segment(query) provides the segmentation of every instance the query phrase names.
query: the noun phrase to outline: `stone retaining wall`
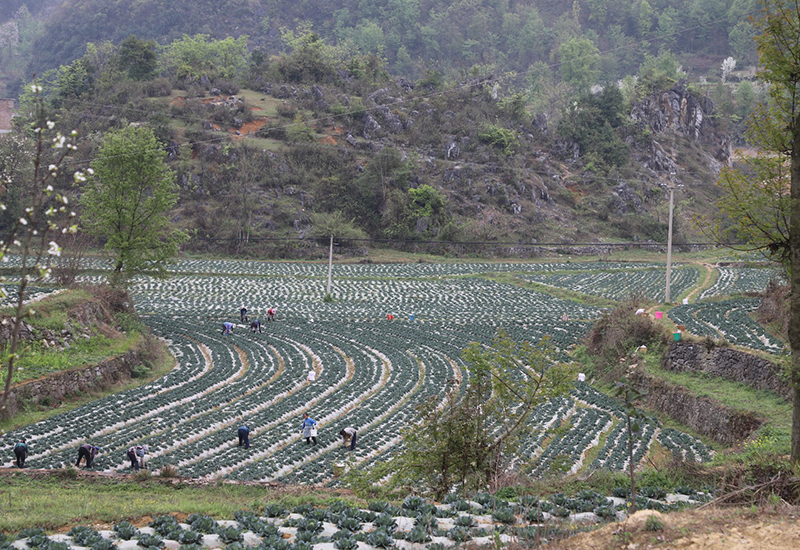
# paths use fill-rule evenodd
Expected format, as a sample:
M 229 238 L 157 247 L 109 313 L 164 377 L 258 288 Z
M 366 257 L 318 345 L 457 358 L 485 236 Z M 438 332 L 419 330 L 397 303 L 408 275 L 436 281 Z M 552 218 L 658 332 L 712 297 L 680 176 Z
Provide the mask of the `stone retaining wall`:
M 7 402 L 4 417 L 13 416 L 23 406 L 29 404 L 45 404 L 49 406 L 55 406 L 67 397 L 87 391 L 105 389 L 116 383 L 130 379 L 133 367 L 142 363 L 141 354 L 137 349 L 121 355 L 92 366 L 56 373 L 40 379 L 22 382 L 12 387 Z
M 792 399 L 790 386 L 780 378 L 780 368 L 772 362 L 752 354 L 730 348 L 720 347 L 707 348 L 704 344 L 676 342 L 671 344 L 665 353 L 662 364 L 665 369 L 672 371 L 682 371 L 703 372 L 745 384 L 755 389 L 771 391 L 788 401 Z
M 646 406 L 662 412 L 697 432 L 722 444 L 730 446 L 736 445 L 747 439 L 752 433 L 760 427 L 763 421 L 751 414 L 732 410 L 712 398 L 695 396 L 687 389 L 639 372 L 634 379 L 635 383 L 648 394 L 644 398 Z

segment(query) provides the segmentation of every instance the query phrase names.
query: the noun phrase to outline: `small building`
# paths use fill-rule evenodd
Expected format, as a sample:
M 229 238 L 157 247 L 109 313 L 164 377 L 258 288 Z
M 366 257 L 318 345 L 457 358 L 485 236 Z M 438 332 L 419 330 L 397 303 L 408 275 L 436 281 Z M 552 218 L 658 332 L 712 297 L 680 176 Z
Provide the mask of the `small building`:
M 11 131 L 11 122 L 14 112 L 14 106 L 15 102 L 14 99 L 4 98 L 0 98 L 0 133 L 7 133 Z

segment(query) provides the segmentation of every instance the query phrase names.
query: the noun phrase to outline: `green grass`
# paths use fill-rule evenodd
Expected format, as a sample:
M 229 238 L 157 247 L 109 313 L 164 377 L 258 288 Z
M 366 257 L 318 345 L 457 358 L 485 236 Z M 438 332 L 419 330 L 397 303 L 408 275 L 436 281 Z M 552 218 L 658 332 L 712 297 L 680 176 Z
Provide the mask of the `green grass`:
M 93 365 L 129 351 L 135 347 L 141 340 L 141 335 L 137 333 L 130 333 L 124 337 L 112 339 L 102 335 L 96 335 L 87 340 L 80 337 L 70 340 L 71 349 L 61 351 L 51 348 L 46 348 L 39 342 L 23 342 L 18 349 L 18 357 L 12 383 L 16 384 L 28 380 L 36 379 L 54 373 Z M 0 384 L 4 384 L 7 372 L 0 372 Z M 5 365 L 7 360 L 5 356 L 3 360 Z
M 579 303 L 589 305 L 600 307 L 615 307 L 619 305 L 619 302 L 595 296 L 588 295 L 576 292 L 563 288 L 550 286 L 526 280 L 507 273 L 500 273 L 486 276 L 487 279 L 500 283 L 514 285 L 529 290 L 537 291 L 548 294 L 554 297 Z
M 0 532 L 14 534 L 25 528 L 40 527 L 48 531 L 64 530 L 75 524 L 114 524 L 124 520 L 138 523 L 144 518 L 168 514 L 206 514 L 217 519 L 232 519 L 236 511 L 243 510 L 262 511 L 265 503 L 278 500 L 290 505 L 299 497 L 284 491 L 257 486 L 230 484 L 193 485 L 156 479 L 139 482 L 128 480 L 83 477 L 72 479 L 75 475 L 74 471 L 64 470 L 40 477 L 17 473 L 3 473 L 0 483 Z M 329 503 L 336 499 L 334 491 L 304 489 L 302 497 L 303 502 Z
M 74 328 L 70 329 L 73 337 L 68 340 L 70 348 L 61 350 L 51 347 L 46 347 L 39 338 L 31 341 L 21 341 L 17 351 L 18 357 L 12 383 L 16 383 L 41 377 L 52 373 L 96 364 L 114 356 L 128 352 L 141 342 L 141 335 L 137 332 L 111 337 L 94 326 L 81 327 L 81 332 L 87 332 L 91 338 L 85 339 Z M 71 323 L 69 312 L 96 299 L 88 292 L 83 290 L 68 290 L 48 297 L 23 309 L 24 321 L 34 328 L 34 335 L 40 331 L 52 331 L 61 345 L 60 331 Z M 5 308 L 0 312 L 6 316 L 14 314 L 12 308 Z M 0 384 L 5 384 L 6 374 L 4 368 L 0 374 Z M 7 364 L 7 350 L 3 350 L 3 364 Z
M 34 405 L 20 411 L 11 418 L 0 420 L 0 432 L 9 431 L 33 424 L 45 419 L 80 407 L 98 399 L 130 389 L 143 385 L 157 379 L 169 372 L 176 363 L 162 342 L 156 340 L 156 344 L 162 348 L 162 353 L 155 360 L 153 366 L 147 376 L 133 379 L 113 386 L 105 390 L 92 391 L 72 396 L 57 406 Z
M 740 383 L 701 373 L 667 371 L 660 366 L 660 360 L 647 360 L 647 370 L 651 374 L 672 383 L 689 388 L 694 395 L 713 398 L 729 408 L 739 411 L 750 413 L 765 420 L 766 429 L 770 434 L 774 449 L 780 453 L 789 453 L 791 437 L 791 421 L 792 405 L 773 393 L 755 389 Z
M 246 143 L 249 146 L 255 147 L 274 152 L 279 151 L 286 147 L 285 143 L 279 140 L 268 138 L 260 138 L 256 137 L 246 136 L 242 138 L 242 142 Z
M 253 114 L 258 117 L 278 117 L 277 108 L 283 101 L 272 96 L 248 89 L 242 89 L 236 96 L 243 98 L 245 102 L 253 108 Z

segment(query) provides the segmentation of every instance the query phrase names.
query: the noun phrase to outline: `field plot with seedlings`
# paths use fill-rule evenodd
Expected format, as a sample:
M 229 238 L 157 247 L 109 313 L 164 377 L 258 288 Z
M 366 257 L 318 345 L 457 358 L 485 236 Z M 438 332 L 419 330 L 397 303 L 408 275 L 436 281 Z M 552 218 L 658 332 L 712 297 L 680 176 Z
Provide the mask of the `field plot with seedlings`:
M 613 280 L 637 282 L 624 287 L 624 294 L 660 282 L 652 264 L 607 263 L 343 265 L 335 269 L 332 301 L 325 301 L 327 267 L 313 264 L 188 260 L 175 265 L 176 276 L 166 281 L 141 278 L 133 281 L 131 292 L 142 320 L 166 341 L 178 365 L 162 379 L 0 436 L 0 446 L 10 447 L 16 438 L 26 436 L 31 450 L 26 466 L 34 468 L 61 468 L 75 463 L 78 445 L 88 442 L 102 449 L 91 468 L 111 473 L 127 470 L 126 450 L 134 444 L 148 444 L 147 464 L 152 472 L 170 466 L 182 476 L 207 479 L 272 480 L 308 484 L 336 483 L 335 469 L 344 463 L 374 464 L 397 452 L 403 430 L 418 421 L 417 406 L 429 399 L 444 401 L 445 388 L 463 385 L 467 374 L 461 352 L 473 341 L 488 345 L 501 327 L 516 341 L 550 339 L 563 362 L 603 309 L 482 278 L 483 274 L 503 272 L 533 276 L 570 272 L 597 287 L 602 268 L 610 270 L 606 289 L 614 288 Z M 532 434 L 523 444 L 524 458 L 518 465 L 540 477 L 558 471 L 584 472 L 591 469 L 624 470 L 627 466 L 627 432 L 622 428 L 624 416 L 617 402 L 584 383 L 577 383 L 569 397 L 541 404 L 531 416 Z M 643 433 L 636 439 L 634 460 L 643 461 L 654 443 L 690 460 L 707 461 L 713 453 L 697 439 L 673 430 L 665 430 L 656 419 L 645 419 Z M 319 424 L 316 445 L 305 442 L 299 424 L 306 410 Z M 252 333 L 248 324 L 238 323 L 241 305 L 263 322 L 263 332 Z M 353 452 L 343 447 L 339 431 L 350 425 L 358 430 L 358 444 Z M 675 281 L 678 288 L 689 288 L 697 276 L 697 268 L 680 268 Z M 242 423 L 249 425 L 251 448 L 239 447 L 236 432 Z M 222 334 L 223 321 L 237 323 L 232 334 Z M 267 322 L 266 309 L 277 307 L 277 321 Z
M 302 548 L 353 550 L 360 548 L 426 548 L 435 549 L 469 543 L 478 546 L 515 542 L 523 544 L 570 533 L 590 525 L 625 517 L 627 492 L 620 487 L 612 496 L 585 489 L 572 498 L 559 493 L 540 499 L 529 494 L 509 501 L 486 493 L 477 493 L 473 500 L 465 500 L 453 494 L 437 505 L 416 496 L 408 496 L 399 506 L 380 501 L 371 502 L 363 509 L 338 500 L 326 508 L 304 503 L 291 508 L 279 503 L 272 503 L 255 510 L 240 510 L 230 519 L 217 519 L 194 512 L 181 520 L 172 515 L 155 516 L 145 525 L 134 525 L 127 521 L 116 522 L 111 528 L 99 530 L 78 524 L 65 533 L 49 535 L 41 528 L 27 528 L 19 532 L 12 546 L 20 550 L 38 548 L 78 548 L 135 550 L 139 548 L 233 548 L 256 547 L 288 550 Z M 670 494 L 658 487 L 644 487 L 636 499 L 637 507 L 662 511 L 677 510 L 707 500 L 707 495 L 693 491 Z M 0 539 L 2 547 L 12 548 L 10 541 Z
M 733 344 L 775 354 L 783 353 L 785 344 L 770 334 L 756 321 L 750 315 L 761 303 L 761 298 L 735 298 L 721 301 L 702 301 L 697 303 L 677 306 L 667 313 L 671 320 L 677 324 L 685 325 L 688 332 L 698 336 L 707 336 L 713 338 L 723 338 Z
M 614 300 L 623 300 L 631 296 L 640 296 L 656 302 L 663 302 L 665 298 L 666 274 L 664 268 L 645 264 L 633 264 L 635 265 L 620 267 L 606 266 L 602 272 L 572 270 L 561 273 L 525 275 L 526 279 L 538 283 Z M 679 296 L 697 284 L 700 271 L 695 267 L 677 267 L 671 274 L 671 296 Z M 589 268 L 595 264 L 588 264 Z
M 763 292 L 771 280 L 785 281 L 781 272 L 773 268 L 760 268 L 726 267 L 717 267 L 718 277 L 713 285 L 705 290 L 700 295 L 701 300 L 714 297 L 735 295 L 756 292 Z

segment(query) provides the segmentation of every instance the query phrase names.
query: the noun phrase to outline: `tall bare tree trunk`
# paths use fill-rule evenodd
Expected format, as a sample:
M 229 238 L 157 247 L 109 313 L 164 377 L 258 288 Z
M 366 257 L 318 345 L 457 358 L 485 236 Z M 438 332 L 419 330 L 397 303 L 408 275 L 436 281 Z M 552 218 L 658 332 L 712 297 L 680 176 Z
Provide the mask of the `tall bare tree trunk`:
M 800 113 L 794 120 L 792 131 L 791 162 L 791 194 L 792 204 L 789 240 L 791 249 L 791 306 L 789 330 L 789 334 L 791 353 L 791 374 L 790 379 L 793 397 L 793 406 L 791 436 L 791 461 L 800 464 Z

